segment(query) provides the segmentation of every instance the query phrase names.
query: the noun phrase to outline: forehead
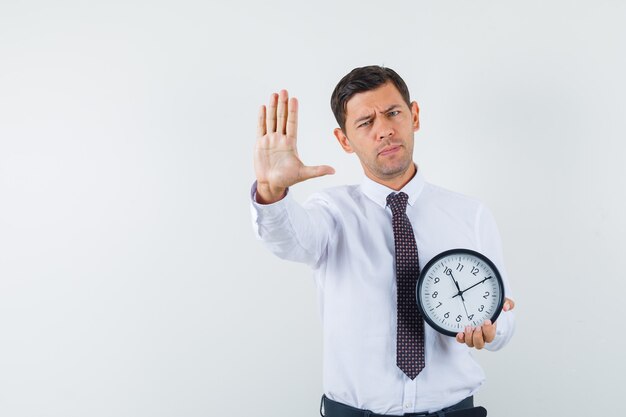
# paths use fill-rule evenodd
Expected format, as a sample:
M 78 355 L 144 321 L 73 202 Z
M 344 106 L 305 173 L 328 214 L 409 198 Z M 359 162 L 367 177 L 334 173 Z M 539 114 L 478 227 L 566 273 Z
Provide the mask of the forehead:
M 394 105 L 406 105 L 405 101 L 400 93 L 393 83 L 388 82 L 375 89 L 359 93 L 351 97 L 346 106 L 346 120 L 356 118 L 365 115 L 369 113 L 383 111 Z

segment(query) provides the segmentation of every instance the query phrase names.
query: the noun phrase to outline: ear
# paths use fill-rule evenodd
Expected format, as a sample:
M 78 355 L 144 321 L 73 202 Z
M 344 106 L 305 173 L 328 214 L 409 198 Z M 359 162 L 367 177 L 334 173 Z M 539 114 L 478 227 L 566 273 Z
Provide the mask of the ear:
M 335 128 L 333 132 L 338 141 L 340 145 L 346 153 L 352 153 L 354 152 L 347 137 L 340 128 Z
M 412 124 L 413 124 L 414 132 L 418 131 L 420 126 L 419 121 L 419 107 L 416 101 L 413 101 L 411 104 Z

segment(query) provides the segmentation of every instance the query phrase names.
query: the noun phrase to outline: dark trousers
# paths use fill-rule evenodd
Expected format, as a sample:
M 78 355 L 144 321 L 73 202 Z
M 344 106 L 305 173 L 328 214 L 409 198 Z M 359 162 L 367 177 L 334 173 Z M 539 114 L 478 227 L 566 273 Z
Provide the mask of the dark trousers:
M 329 399 L 323 394 L 320 409 L 321 416 L 326 417 L 415 417 L 430 416 L 445 417 L 484 417 L 488 414 L 483 407 L 474 407 L 473 402 L 473 397 L 471 396 L 454 405 L 432 413 L 408 413 L 401 416 L 382 415 L 374 413 L 368 410 L 362 410 Z

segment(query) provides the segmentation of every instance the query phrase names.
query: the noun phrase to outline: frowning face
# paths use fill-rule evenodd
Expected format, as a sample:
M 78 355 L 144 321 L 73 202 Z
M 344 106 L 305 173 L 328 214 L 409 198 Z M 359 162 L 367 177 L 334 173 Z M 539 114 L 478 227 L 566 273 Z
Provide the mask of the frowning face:
M 415 171 L 413 159 L 414 132 L 419 129 L 419 109 L 416 102 L 412 102 L 409 108 L 397 88 L 389 82 L 373 90 L 356 94 L 347 102 L 345 132 L 338 128 L 333 131 L 343 149 L 349 153 L 356 153 L 367 176 L 377 182 L 387 185 L 391 188 L 398 184 L 404 185 L 413 175 Z

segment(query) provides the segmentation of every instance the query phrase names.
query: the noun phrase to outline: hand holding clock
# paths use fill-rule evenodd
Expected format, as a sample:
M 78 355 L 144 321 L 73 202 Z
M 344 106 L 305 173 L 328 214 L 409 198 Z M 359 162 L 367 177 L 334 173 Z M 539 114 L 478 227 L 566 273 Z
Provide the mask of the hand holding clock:
M 486 320 L 483 325 L 475 328 L 468 326 L 466 327 L 464 332 L 459 332 L 456 336 L 457 342 L 464 343 L 469 347 L 479 349 L 484 348 L 485 344 L 491 342 L 495 339 L 496 331 L 496 323 L 491 323 L 491 320 Z M 515 305 L 514 301 L 508 298 L 506 298 L 502 309 L 504 312 L 512 310 Z
M 513 301 L 505 296 L 502 278 L 495 264 L 482 254 L 470 249 L 458 248 L 447 250 L 435 256 L 422 268 L 416 287 L 416 301 L 421 314 L 429 325 L 442 334 L 453 337 L 460 343 L 464 343 L 469 347 L 481 349 L 496 338 L 496 322 L 502 311 L 510 311 L 514 306 Z M 452 280 L 451 284 L 446 276 Z

